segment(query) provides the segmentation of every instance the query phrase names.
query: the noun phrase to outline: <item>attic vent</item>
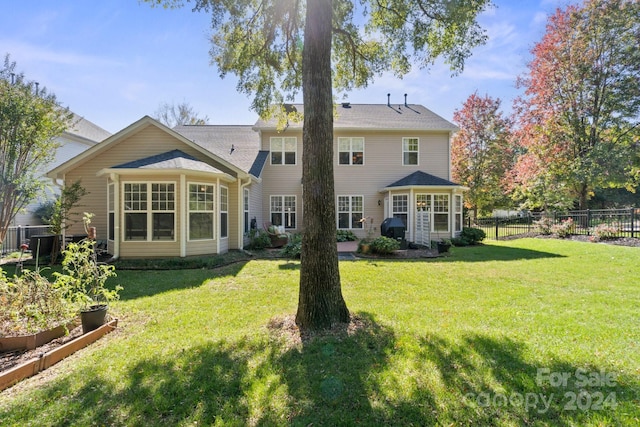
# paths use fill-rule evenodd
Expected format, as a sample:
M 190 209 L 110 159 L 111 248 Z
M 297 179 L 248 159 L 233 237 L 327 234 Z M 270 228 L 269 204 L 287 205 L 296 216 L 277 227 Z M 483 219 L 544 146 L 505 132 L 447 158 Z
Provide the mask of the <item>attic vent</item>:
M 343 108 L 351 108 L 351 106 L 349 102 L 343 102 L 342 105 Z

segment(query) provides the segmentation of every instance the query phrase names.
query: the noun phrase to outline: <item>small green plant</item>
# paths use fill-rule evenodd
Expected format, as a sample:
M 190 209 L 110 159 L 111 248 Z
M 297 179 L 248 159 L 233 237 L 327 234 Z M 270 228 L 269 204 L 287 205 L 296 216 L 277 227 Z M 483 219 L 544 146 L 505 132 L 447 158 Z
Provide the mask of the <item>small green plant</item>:
M 287 243 L 282 249 L 280 253 L 283 256 L 290 259 L 300 259 L 301 255 L 302 238 L 302 234 L 298 233 L 290 235 Z
M 385 236 L 381 236 L 374 239 L 370 242 L 371 252 L 378 254 L 384 255 L 392 253 L 400 248 L 400 242 L 397 240 Z
M 105 304 L 118 299 L 121 286 L 110 289 L 105 286 L 107 279 L 116 276 L 115 266 L 103 263 L 97 263 L 94 240 L 86 239 L 78 243 L 70 243 L 63 252 L 64 257 L 62 263 L 64 273 L 54 272 L 55 281 L 68 290 L 68 296 L 71 301 L 78 304 L 81 310 L 85 310 L 93 306 Z
M 449 241 L 455 246 L 466 246 L 475 245 L 483 241 L 486 237 L 486 233 L 482 229 L 471 227 L 463 227 L 463 228 L 459 236 L 454 238 Z
M 115 266 L 103 263 L 98 263 L 95 248 L 96 241 L 92 239 L 85 239 L 77 243 L 70 243 L 63 252 L 64 257 L 62 264 L 64 273 L 55 272 L 56 282 L 62 284 L 68 291 L 68 298 L 75 303 L 79 304 L 81 311 L 86 310 L 94 306 L 106 304 L 119 298 L 119 291 L 123 288 L 119 285 L 112 290 L 104 286 L 108 278 L 116 276 Z M 89 233 L 92 214 L 85 212 L 83 218 L 85 230 Z
M 355 241 L 357 240 L 357 236 L 350 230 L 337 230 L 337 242 Z
M 556 234 L 561 238 L 565 238 L 575 233 L 575 224 L 572 218 L 568 218 L 564 220 L 559 224 L 554 224 L 551 228 L 552 234 Z
M 266 231 L 256 228 L 249 230 L 247 234 L 250 243 L 248 249 L 255 250 L 262 250 L 271 245 L 271 241 L 269 236 Z

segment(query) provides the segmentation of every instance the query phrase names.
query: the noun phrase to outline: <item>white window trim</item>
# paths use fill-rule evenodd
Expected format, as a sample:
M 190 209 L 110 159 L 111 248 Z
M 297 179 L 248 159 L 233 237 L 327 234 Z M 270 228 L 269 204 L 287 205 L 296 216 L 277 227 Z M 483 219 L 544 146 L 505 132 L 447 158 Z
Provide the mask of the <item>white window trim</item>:
M 212 241 L 216 240 L 217 223 L 216 218 L 216 185 L 211 183 L 202 182 L 188 181 L 186 187 L 186 217 L 185 221 L 187 225 L 186 237 L 188 242 L 195 242 Z M 190 230 L 191 224 L 190 219 L 190 215 L 192 212 L 201 213 L 212 213 L 212 228 L 213 226 L 212 234 L 212 238 L 192 239 L 190 237 Z M 190 185 L 195 185 L 209 187 L 213 187 L 213 208 L 211 211 L 205 210 L 190 210 L 190 202 L 189 198 L 190 194 Z
M 298 144 L 297 137 L 270 137 L 270 143 L 269 150 L 270 148 L 269 157 L 270 157 L 269 161 L 270 165 L 277 166 L 296 166 L 298 162 L 297 163 L 297 158 Z M 287 152 L 285 149 L 285 139 L 292 139 L 295 141 L 294 160 L 294 164 L 287 164 L 285 161 L 285 153 Z M 282 163 L 273 163 L 273 159 L 271 155 L 274 152 L 273 147 L 273 142 L 276 140 L 282 140 L 282 150 L 278 152 L 282 153 Z
M 361 213 L 363 218 L 365 218 L 364 209 L 364 195 L 349 195 L 345 194 L 343 195 L 338 195 L 336 198 L 336 228 L 339 230 L 360 230 L 364 229 L 364 226 L 359 227 L 353 227 L 352 218 L 353 213 Z M 339 223 L 339 213 L 349 213 L 349 228 L 340 228 Z M 339 197 L 349 197 L 349 211 L 339 211 Z M 362 211 L 353 211 L 353 198 L 357 198 L 358 196 L 361 200 Z
M 218 216 L 220 217 L 219 221 L 219 225 L 218 229 L 222 232 L 222 222 L 221 215 L 226 212 L 226 236 L 219 235 L 221 240 L 228 239 L 229 237 L 229 190 L 227 186 L 222 186 L 222 184 L 219 188 L 219 209 Z M 222 210 L 222 197 L 223 189 L 226 193 L 226 210 Z
M 365 137 L 338 137 L 337 151 L 338 159 L 337 166 L 355 166 L 357 167 L 365 165 Z M 351 161 L 353 161 L 353 152 L 354 154 L 353 145 L 353 139 L 362 139 L 362 164 L 355 164 Z M 348 149 L 349 156 L 349 163 L 345 164 L 340 163 L 340 153 L 348 151 L 340 151 L 340 140 L 349 140 L 349 151 Z
M 281 213 L 282 215 L 283 226 L 288 230 L 294 229 L 294 230 L 298 228 L 298 224 L 299 218 L 297 204 L 297 195 L 290 195 L 284 194 L 286 195 L 269 195 L 269 222 L 272 222 L 273 213 Z M 296 218 L 295 222 L 294 227 L 287 227 L 286 223 L 285 198 L 287 197 L 293 197 L 294 201 L 294 209 L 293 214 L 294 212 Z M 272 198 L 280 198 L 282 203 L 282 212 L 272 211 Z
M 250 193 L 249 189 L 245 188 L 243 190 L 243 222 L 242 226 L 243 234 L 250 231 Z
M 121 232 L 121 240 L 127 244 L 140 243 L 147 243 L 151 242 L 158 243 L 169 243 L 177 241 L 177 231 L 176 227 L 177 217 L 177 206 L 178 202 L 177 197 L 177 182 L 173 181 L 139 181 L 134 180 L 130 181 L 123 181 L 121 184 L 122 197 L 121 220 L 123 225 Z M 128 184 L 145 184 L 147 187 L 147 209 L 143 211 L 127 211 L 124 205 L 126 192 L 124 187 Z M 152 206 L 152 188 L 153 184 L 173 184 L 174 188 L 174 208 L 172 211 L 164 210 L 153 211 Z M 143 212 L 147 214 L 146 223 L 147 221 L 147 234 L 146 239 L 140 240 L 126 240 L 126 222 L 125 217 L 127 213 L 141 213 Z M 153 212 L 162 213 L 173 213 L 173 238 L 164 240 L 153 240 Z
M 412 167 L 419 166 L 420 164 L 420 138 L 418 137 L 403 137 L 402 140 L 402 156 L 401 161 L 403 166 L 408 166 Z M 405 150 L 405 141 L 412 140 L 414 139 L 417 140 L 417 151 L 411 151 Z M 417 159 L 416 164 L 409 164 L 405 163 L 405 153 L 413 153 L 415 152 L 416 153 L 416 157 Z
M 116 182 L 108 182 L 107 189 L 107 240 L 112 242 L 116 240 L 115 225 L 116 205 L 115 194 Z M 113 225 L 114 230 L 111 230 L 110 218 L 112 214 L 114 218 Z M 108 238 L 113 234 L 113 239 Z
M 417 198 L 422 195 L 426 196 L 428 206 L 427 210 L 429 213 L 430 228 L 432 233 L 450 233 L 452 228 L 451 220 L 454 219 L 454 214 L 452 211 L 452 195 L 448 193 L 416 193 L 414 197 L 414 203 L 417 203 Z M 444 212 L 435 212 L 435 196 L 447 196 L 448 202 L 448 209 L 446 213 L 448 217 L 447 226 L 447 230 L 435 230 L 435 215 L 441 214 L 440 215 L 444 214 Z

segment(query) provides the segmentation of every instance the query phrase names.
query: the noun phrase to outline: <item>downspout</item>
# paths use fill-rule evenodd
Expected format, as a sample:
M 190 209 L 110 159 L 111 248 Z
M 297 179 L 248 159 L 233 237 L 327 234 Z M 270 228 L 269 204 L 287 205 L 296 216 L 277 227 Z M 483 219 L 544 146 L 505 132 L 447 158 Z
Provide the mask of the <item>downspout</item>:
M 244 250 L 244 190 L 252 181 L 250 175 L 247 179 L 246 183 L 242 183 L 240 180 L 239 191 L 238 216 L 240 220 L 238 223 L 239 224 L 238 231 L 238 249 Z

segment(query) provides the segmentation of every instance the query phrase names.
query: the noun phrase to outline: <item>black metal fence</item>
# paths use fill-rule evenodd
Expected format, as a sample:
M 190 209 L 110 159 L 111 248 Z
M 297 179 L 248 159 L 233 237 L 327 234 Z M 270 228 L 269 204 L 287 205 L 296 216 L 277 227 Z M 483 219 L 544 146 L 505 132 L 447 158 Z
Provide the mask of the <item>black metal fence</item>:
M 618 237 L 625 237 L 640 238 L 640 208 L 627 208 L 625 209 L 587 210 L 570 211 L 565 213 L 537 213 L 529 212 L 509 217 L 501 217 L 479 218 L 475 221 L 468 217 L 467 225 L 483 229 L 489 239 L 501 239 L 538 232 L 545 228 L 553 228 L 569 221 L 573 223 L 571 227 L 571 234 L 591 235 L 606 226 L 607 231 Z

